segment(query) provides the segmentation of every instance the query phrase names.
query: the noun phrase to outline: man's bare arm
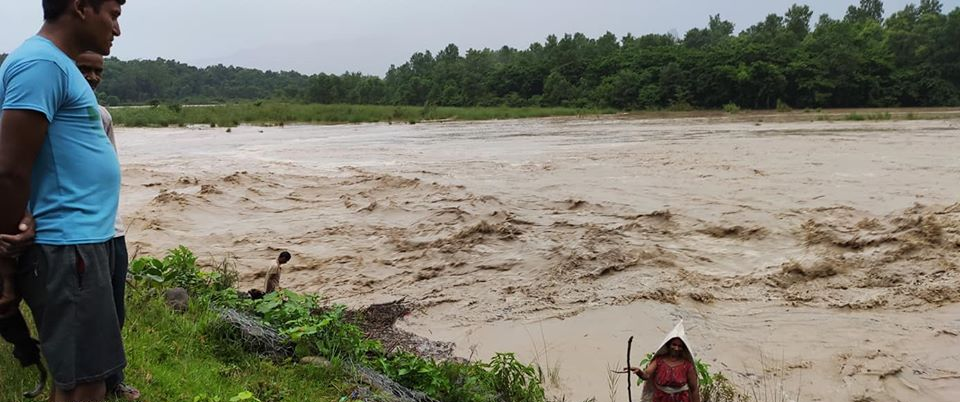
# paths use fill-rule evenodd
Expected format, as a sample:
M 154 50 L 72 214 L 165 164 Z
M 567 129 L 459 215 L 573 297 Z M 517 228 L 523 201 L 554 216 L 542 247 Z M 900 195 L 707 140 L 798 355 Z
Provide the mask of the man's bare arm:
M 0 258 L 15 258 L 22 254 L 25 250 L 33 244 L 36 232 L 35 221 L 30 211 L 26 211 L 18 227 L 19 232 L 15 235 L 0 234 Z
M 46 137 L 49 124 L 44 114 L 27 110 L 4 110 L 0 118 L 0 194 L 4 194 L 0 199 L 0 234 L 16 235 L 19 231 L 19 226 L 28 202 L 31 184 L 30 180 L 32 168 Z M 16 304 L 18 298 L 14 291 L 13 274 L 15 263 L 12 259 L 0 258 L 0 273 L 3 277 L 3 287 L 0 291 L 0 315 Z

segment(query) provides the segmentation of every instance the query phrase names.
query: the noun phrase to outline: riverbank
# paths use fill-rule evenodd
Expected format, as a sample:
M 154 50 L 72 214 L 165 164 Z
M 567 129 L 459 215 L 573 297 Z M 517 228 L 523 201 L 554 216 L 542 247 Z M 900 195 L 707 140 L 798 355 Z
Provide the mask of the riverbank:
M 214 127 L 235 127 L 239 125 L 280 126 L 291 124 L 322 124 L 373 123 L 410 124 L 441 121 L 475 121 L 551 117 L 593 117 L 613 115 L 631 119 L 676 119 L 705 118 L 728 121 L 773 122 L 931 120 L 960 118 L 960 108 L 913 108 L 847 109 L 772 111 L 759 110 L 711 111 L 638 111 L 626 112 L 608 109 L 518 107 L 430 107 L 363 105 L 338 105 L 267 102 L 208 105 L 165 105 L 110 108 L 115 124 L 128 127 L 161 127 L 199 125 Z
M 116 124 L 129 127 L 157 127 L 199 125 L 215 127 L 235 127 L 242 124 L 266 126 L 281 126 L 289 124 L 330 124 L 386 122 L 400 124 L 414 124 L 426 121 L 483 120 L 612 114 L 615 110 L 609 109 L 478 107 L 463 108 L 455 107 L 425 107 L 403 106 L 307 104 L 268 102 L 242 103 L 214 105 L 166 105 L 135 107 L 117 107 L 109 108 Z

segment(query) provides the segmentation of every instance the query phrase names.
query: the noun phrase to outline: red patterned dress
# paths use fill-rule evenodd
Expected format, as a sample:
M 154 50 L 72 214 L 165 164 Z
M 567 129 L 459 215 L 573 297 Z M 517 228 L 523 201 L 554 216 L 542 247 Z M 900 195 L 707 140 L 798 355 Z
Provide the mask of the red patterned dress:
M 687 360 L 683 360 L 681 364 L 674 366 L 668 365 L 664 359 L 658 357 L 656 371 L 654 375 L 654 386 L 653 402 L 690 402 L 690 391 L 681 391 L 673 394 L 666 392 L 670 388 L 677 389 L 682 388 L 688 385 L 688 374 L 692 367 L 692 363 Z

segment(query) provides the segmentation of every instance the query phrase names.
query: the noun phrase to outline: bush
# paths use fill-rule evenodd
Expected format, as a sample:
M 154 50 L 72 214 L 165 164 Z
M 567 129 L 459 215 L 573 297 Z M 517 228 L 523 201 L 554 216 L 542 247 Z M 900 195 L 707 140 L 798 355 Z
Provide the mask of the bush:
M 680 112 L 692 111 L 696 109 L 689 103 L 685 101 L 678 101 L 671 104 L 668 108 L 669 111 Z
M 545 394 L 541 384 L 540 375 L 534 367 L 519 362 L 512 353 L 499 353 L 488 363 L 477 362 L 459 363 L 446 362 L 438 363 L 432 360 L 426 360 L 409 353 L 401 353 L 380 359 L 376 363 L 376 368 L 402 385 L 419 390 L 439 400 L 465 402 L 505 401 L 526 402 L 545 402 Z
M 725 113 L 734 114 L 740 113 L 741 109 L 737 104 L 733 103 L 728 103 L 722 106 Z
M 849 114 L 845 116 L 845 120 L 850 121 L 864 121 L 869 120 L 873 121 L 886 120 L 892 120 L 892 115 L 888 112 L 864 114 L 860 114 L 855 112 Z
M 489 370 L 492 376 L 494 388 L 500 395 L 502 400 L 521 402 L 542 402 L 545 398 L 544 392 L 539 377 L 533 368 L 517 361 L 513 353 L 499 353 L 490 361 Z
M 229 272 L 229 267 L 224 266 L 214 272 L 203 272 L 197 266 L 197 257 L 186 247 L 181 246 L 169 251 L 162 261 L 152 257 L 139 258 L 131 262 L 129 271 L 133 278 L 144 283 L 150 288 L 161 289 L 180 287 L 199 294 L 208 295 L 231 289 L 238 275 L 234 272 Z
M 776 108 L 777 112 L 788 112 L 792 111 L 792 107 L 790 106 L 785 102 L 780 99 L 777 99 Z
M 711 375 L 712 381 L 708 384 L 701 384 L 700 388 L 701 402 L 747 402 L 746 396 L 739 392 L 735 386 L 721 373 Z

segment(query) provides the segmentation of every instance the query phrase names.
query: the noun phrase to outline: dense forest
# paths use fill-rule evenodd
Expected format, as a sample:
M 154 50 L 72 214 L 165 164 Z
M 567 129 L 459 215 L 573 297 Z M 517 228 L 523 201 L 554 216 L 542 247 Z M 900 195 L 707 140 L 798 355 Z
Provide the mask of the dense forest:
M 682 36 L 656 34 L 618 37 L 609 33 L 594 39 L 579 33 L 550 37 L 523 50 L 508 48 L 460 51 L 453 43 L 435 54 L 428 51 L 414 54 L 405 64 L 391 66 L 384 78 L 356 73 L 305 75 L 294 72 L 273 72 L 222 66 L 199 68 L 168 60 L 107 61 L 107 77 L 100 91 L 101 100 L 108 104 L 177 103 L 220 102 L 265 99 L 315 103 L 462 106 L 545 106 L 610 107 L 624 109 L 679 108 L 717 108 L 732 104 L 745 108 L 803 107 L 946 106 L 960 105 L 960 7 L 948 12 L 939 0 L 922 0 L 886 17 L 882 0 L 861 0 L 858 6 L 850 6 L 842 20 L 823 15 L 815 20 L 809 6 L 794 5 L 782 15 L 774 14 L 736 34 L 734 24 L 714 15 L 705 27 L 690 30 Z

